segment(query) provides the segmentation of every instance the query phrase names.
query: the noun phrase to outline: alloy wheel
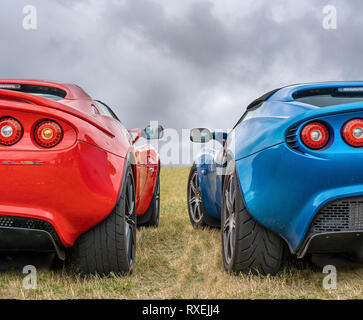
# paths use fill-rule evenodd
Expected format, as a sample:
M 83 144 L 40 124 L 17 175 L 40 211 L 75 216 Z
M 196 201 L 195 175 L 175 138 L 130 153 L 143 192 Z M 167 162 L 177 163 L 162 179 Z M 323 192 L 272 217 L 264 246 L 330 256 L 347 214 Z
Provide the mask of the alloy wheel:
M 126 246 L 127 254 L 130 265 L 134 263 L 136 247 L 136 211 L 135 200 L 134 187 L 133 180 L 131 174 L 127 178 L 126 188 L 125 215 L 125 226 Z
M 201 205 L 202 205 L 202 198 L 201 198 L 199 182 L 197 171 L 195 171 L 192 176 L 190 180 L 189 189 L 189 210 L 192 218 L 195 223 L 199 223 L 202 220 L 203 216 Z
M 233 175 L 228 177 L 227 185 L 224 196 L 225 196 L 225 200 L 223 208 L 223 226 L 222 226 L 224 254 L 227 265 L 231 262 L 233 256 L 234 250 L 234 239 L 236 227 L 235 207 L 236 195 L 236 189 L 235 184 L 234 177 Z

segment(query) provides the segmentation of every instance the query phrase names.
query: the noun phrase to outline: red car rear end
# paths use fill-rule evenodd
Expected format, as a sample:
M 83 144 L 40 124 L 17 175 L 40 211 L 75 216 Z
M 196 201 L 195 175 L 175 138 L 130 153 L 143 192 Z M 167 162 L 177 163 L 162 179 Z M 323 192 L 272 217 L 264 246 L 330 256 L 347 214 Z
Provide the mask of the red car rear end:
M 107 106 L 93 100 L 78 86 L 38 81 L 0 79 L 0 251 L 34 251 L 57 252 L 59 258 L 64 260 L 70 248 L 76 244 L 77 239 L 99 225 L 112 213 L 122 196 L 123 185 L 130 180 L 131 187 L 126 192 L 131 192 L 129 210 L 135 210 L 135 219 L 126 217 L 125 228 L 121 230 L 131 238 L 131 246 L 135 245 L 136 209 L 146 212 L 152 200 L 159 169 L 159 159 L 155 150 L 148 148 L 145 152 L 154 155 L 150 158 L 152 163 L 137 163 L 131 137 L 126 129 Z M 110 266 L 82 268 L 87 272 L 107 273 L 111 271 L 127 272 L 132 271 L 135 253 L 129 252 L 129 270 L 115 270 Z M 146 169 L 144 174 L 136 172 L 138 166 Z M 131 167 L 131 178 L 127 181 L 126 172 Z M 148 175 L 150 166 L 154 168 L 155 175 Z M 146 190 L 142 193 L 140 185 Z M 133 200 L 135 208 L 130 207 Z

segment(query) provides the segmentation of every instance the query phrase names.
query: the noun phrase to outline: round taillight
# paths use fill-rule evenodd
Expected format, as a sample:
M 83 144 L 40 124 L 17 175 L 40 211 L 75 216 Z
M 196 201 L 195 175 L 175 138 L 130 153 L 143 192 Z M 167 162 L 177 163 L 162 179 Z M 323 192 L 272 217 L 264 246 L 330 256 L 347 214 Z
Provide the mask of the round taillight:
M 355 119 L 347 122 L 344 126 L 342 130 L 343 139 L 344 139 L 346 143 L 354 147 L 363 147 L 363 120 L 361 119 Z
M 40 122 L 36 127 L 34 131 L 34 137 L 37 143 L 42 147 L 46 148 L 50 148 L 55 146 L 61 142 L 63 135 L 63 131 L 59 124 L 54 121 L 49 120 L 45 120 L 45 121 Z
M 329 131 L 327 127 L 323 124 L 319 122 L 313 122 L 308 124 L 307 124 L 303 129 L 301 133 L 301 138 L 304 144 L 308 147 L 312 149 L 320 149 L 326 146 L 329 140 Z
M 21 125 L 18 121 L 13 118 L 9 117 L 5 117 L 0 119 L 0 144 L 7 146 L 9 146 L 13 145 L 18 142 L 21 138 L 23 134 L 23 130 Z

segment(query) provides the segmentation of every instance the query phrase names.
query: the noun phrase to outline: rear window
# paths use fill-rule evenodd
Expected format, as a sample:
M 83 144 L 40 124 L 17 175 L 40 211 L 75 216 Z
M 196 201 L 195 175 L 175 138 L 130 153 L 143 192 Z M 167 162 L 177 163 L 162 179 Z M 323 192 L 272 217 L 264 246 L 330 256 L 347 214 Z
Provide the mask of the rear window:
M 300 102 L 305 103 L 319 107 L 324 107 L 343 104 L 358 102 L 363 102 L 363 87 L 342 87 L 338 88 L 334 87 L 332 88 L 324 88 L 316 89 L 304 90 L 297 92 L 293 95 L 294 100 Z
M 62 97 L 50 94 L 45 94 L 37 93 L 29 92 L 30 94 L 42 97 L 56 101 L 62 100 L 63 99 Z
M 31 94 L 42 97 L 57 101 L 61 100 L 65 98 L 67 93 L 63 90 L 57 88 L 45 86 L 36 85 L 20 84 L 9 84 L 1 83 L 0 85 L 0 89 L 4 89 L 8 90 L 17 91 L 25 93 Z

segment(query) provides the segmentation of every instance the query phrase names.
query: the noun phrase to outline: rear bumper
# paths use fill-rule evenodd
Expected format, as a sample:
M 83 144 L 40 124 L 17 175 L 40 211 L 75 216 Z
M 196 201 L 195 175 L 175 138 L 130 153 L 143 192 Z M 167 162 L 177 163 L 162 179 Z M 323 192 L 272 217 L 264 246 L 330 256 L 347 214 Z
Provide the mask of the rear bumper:
M 306 252 L 315 253 L 350 253 L 358 256 L 362 254 L 363 244 L 363 196 L 358 197 L 344 198 L 330 202 L 321 208 L 315 217 L 302 245 L 298 252 L 298 257 L 303 257 Z
M 328 203 L 335 200 L 363 195 L 363 173 L 362 169 L 363 159 L 363 153 L 353 149 L 354 154 L 340 153 L 333 154 L 319 158 L 311 155 L 296 152 L 287 147 L 286 143 L 282 143 L 243 159 L 236 161 L 236 165 L 241 187 L 247 207 L 252 216 L 263 225 L 285 239 L 292 252 L 297 253 L 303 252 L 312 222 L 321 208 Z M 363 231 L 359 227 L 358 230 L 341 230 L 344 231 Z
M 123 171 L 126 160 L 92 145 L 79 141 L 71 148 L 60 151 L 43 150 L 31 152 L 1 150 L 0 155 L 0 174 L 2 178 L 0 182 L 0 216 L 10 216 L 37 219 L 50 223 L 54 228 L 62 246 L 67 247 L 72 246 L 77 237 L 106 218 L 115 206 L 120 191 Z
M 0 227 L 0 251 L 11 252 L 56 252 L 58 257 L 62 260 L 65 260 L 65 253 L 60 245 L 51 234 L 46 231 L 42 230 L 24 228 L 6 227 Z
M 332 253 L 343 253 L 350 254 L 356 256 L 361 256 L 363 247 L 363 230 L 356 230 L 358 231 L 340 232 L 331 232 L 316 234 L 306 238 L 306 240 L 304 244 L 297 254 L 300 259 L 307 253 L 321 254 Z

